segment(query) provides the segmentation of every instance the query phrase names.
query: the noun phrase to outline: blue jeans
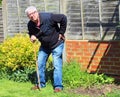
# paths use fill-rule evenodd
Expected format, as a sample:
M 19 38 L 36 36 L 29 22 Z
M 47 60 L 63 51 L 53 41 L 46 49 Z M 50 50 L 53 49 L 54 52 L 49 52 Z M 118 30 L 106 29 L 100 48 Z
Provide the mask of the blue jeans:
M 53 79 L 54 83 L 53 84 L 54 88 L 57 88 L 55 87 L 63 89 L 61 88 L 63 88 L 62 81 L 62 67 L 63 63 L 62 56 L 64 45 L 64 43 L 62 43 L 54 49 L 52 50 L 46 49 L 42 47 L 40 49 L 38 53 L 38 67 L 40 79 L 40 83 L 41 87 L 40 85 L 41 88 L 46 86 L 46 79 L 45 75 L 46 63 L 48 58 L 50 54 L 52 54 L 53 60 L 54 71 L 53 72 Z

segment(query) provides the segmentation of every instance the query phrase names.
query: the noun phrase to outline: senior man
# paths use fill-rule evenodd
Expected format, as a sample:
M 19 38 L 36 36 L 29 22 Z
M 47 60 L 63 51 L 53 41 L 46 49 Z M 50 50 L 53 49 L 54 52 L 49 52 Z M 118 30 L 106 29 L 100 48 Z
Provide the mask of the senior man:
M 59 92 L 63 89 L 62 78 L 62 69 L 63 61 L 62 56 L 64 45 L 64 43 L 65 39 L 64 34 L 66 30 L 67 23 L 67 19 L 65 15 L 63 14 L 59 14 L 49 13 L 43 12 L 45 13 L 39 12 L 37 11 L 36 7 L 32 6 L 28 6 L 30 7 L 26 8 L 25 12 L 30 20 L 29 19 L 28 25 L 28 29 L 31 42 L 33 42 L 33 44 L 36 40 L 37 39 L 40 41 L 41 45 L 39 49 L 38 56 L 38 65 L 40 80 L 40 87 L 42 88 L 46 86 L 46 79 L 45 75 L 46 63 L 48 58 L 50 54 L 52 54 L 53 60 L 54 71 L 53 72 L 53 82 L 54 92 Z M 38 81 L 37 84 L 33 89 L 38 89 Z

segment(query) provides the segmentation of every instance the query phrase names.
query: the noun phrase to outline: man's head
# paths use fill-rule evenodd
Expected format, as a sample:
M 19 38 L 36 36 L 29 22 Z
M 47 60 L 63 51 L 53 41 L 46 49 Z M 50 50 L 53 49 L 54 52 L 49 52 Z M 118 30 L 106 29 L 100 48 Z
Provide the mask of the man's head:
M 25 13 L 27 14 L 28 18 L 34 22 L 36 22 L 38 20 L 39 16 L 38 12 L 36 8 L 37 7 L 31 6 L 30 6 L 26 8 Z

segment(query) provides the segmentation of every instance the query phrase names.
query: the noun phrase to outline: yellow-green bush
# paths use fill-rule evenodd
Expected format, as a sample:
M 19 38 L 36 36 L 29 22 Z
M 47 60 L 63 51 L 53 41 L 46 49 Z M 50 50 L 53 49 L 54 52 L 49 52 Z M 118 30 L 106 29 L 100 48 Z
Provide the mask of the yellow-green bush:
M 35 67 L 35 54 L 34 52 L 35 50 L 38 51 L 39 47 L 40 44 L 37 42 L 33 44 L 34 43 L 30 42 L 29 36 L 25 34 L 24 35 L 22 34 L 18 34 L 13 37 L 9 38 L 8 38 L 1 44 L 0 45 L 0 65 L 1 69 L 9 68 L 10 69 L 13 71 L 18 70 L 16 69 L 27 68 L 25 67 L 30 68 Z

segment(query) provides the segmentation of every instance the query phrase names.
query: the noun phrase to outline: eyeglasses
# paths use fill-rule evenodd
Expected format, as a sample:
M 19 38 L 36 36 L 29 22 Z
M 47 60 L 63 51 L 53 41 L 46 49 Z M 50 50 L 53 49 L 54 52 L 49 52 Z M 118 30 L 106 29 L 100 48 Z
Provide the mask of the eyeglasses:
M 28 16 L 30 16 L 36 13 L 38 11 L 34 11 L 34 12 L 28 14 Z

